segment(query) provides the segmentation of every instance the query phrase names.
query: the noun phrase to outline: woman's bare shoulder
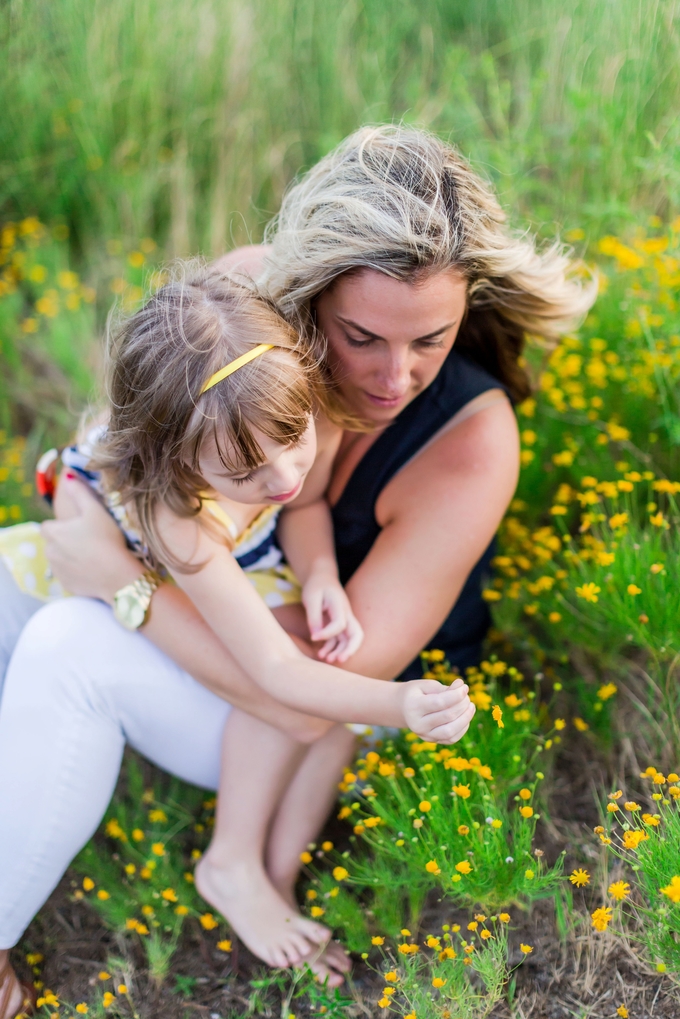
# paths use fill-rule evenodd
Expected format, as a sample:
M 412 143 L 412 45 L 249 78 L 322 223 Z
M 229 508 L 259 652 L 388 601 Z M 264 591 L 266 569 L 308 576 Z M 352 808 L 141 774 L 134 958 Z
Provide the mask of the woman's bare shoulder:
M 243 274 L 257 280 L 263 270 L 264 260 L 270 249 L 269 245 L 248 245 L 236 248 L 215 260 L 212 266 L 222 272 L 229 273 Z
M 502 394 L 501 399 L 490 401 L 473 413 L 461 417 L 454 426 L 443 429 L 392 478 L 380 495 L 376 504 L 376 518 L 393 516 L 422 504 L 422 491 L 436 491 L 444 500 L 441 504 L 445 513 L 445 493 L 458 491 L 462 487 L 485 492 L 489 482 L 502 501 L 507 487 L 515 487 L 519 466 L 519 438 L 515 416 L 509 400 Z

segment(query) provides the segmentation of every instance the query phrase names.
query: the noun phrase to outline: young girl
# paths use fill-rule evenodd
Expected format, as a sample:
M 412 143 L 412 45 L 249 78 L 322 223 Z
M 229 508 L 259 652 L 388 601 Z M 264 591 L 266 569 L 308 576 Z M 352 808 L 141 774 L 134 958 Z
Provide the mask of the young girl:
M 112 347 L 109 388 L 111 407 L 107 427 L 94 450 L 93 465 L 103 472 L 105 491 L 116 493 L 117 511 L 128 531 L 139 529 L 148 565 L 165 568 L 190 598 L 241 668 L 270 695 L 294 709 L 335 721 L 407 726 L 429 741 L 454 742 L 465 733 L 474 711 L 462 682 L 447 689 L 432 680 L 396 685 L 373 680 L 305 657 L 261 602 L 304 603 L 312 639 L 324 642 L 319 654 L 329 661 L 347 659 L 360 644 L 362 633 L 337 578 L 328 510 L 323 497 L 339 433 L 322 412 L 325 398 L 314 368 L 300 351 L 297 334 L 271 306 L 244 287 L 208 269 L 166 286 L 123 326 Z M 234 708 L 225 727 L 222 769 L 214 839 L 196 871 L 197 890 L 228 919 L 247 947 L 271 966 L 290 966 L 318 953 L 329 937 L 329 930 L 305 918 L 272 887 L 264 865 L 268 825 L 306 747 L 286 734 Z M 149 597 L 160 578 L 148 570 L 141 582 Z M 123 596 L 120 619 L 128 625 L 141 625 L 145 615 L 127 619 Z M 293 573 L 284 566 L 274 531 L 279 514 L 278 536 Z M 336 972 L 347 965 L 332 953 L 326 961 Z

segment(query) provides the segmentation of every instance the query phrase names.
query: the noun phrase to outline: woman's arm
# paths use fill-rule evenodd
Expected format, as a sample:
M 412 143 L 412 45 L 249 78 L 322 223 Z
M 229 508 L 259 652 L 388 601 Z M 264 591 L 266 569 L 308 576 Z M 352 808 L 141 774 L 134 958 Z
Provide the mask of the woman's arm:
M 328 729 L 329 722 L 295 711 L 280 703 L 260 688 L 238 665 L 182 590 L 170 584 L 162 584 L 153 596 L 149 615 L 140 632 L 197 680 L 221 698 L 304 742 L 314 741 Z M 66 589 L 78 595 L 96 598 L 111 604 L 116 591 L 137 579 L 145 568 L 126 546 L 120 529 L 92 492 L 79 480 L 61 475 L 54 506 L 60 519 L 42 524 L 48 557 L 53 570 Z
M 519 468 L 519 440 L 515 416 L 508 401 L 499 401 L 463 421 L 439 437 L 391 480 L 376 502 L 376 517 L 382 529 L 373 547 L 346 587 L 352 607 L 364 630 L 364 641 L 354 656 L 341 667 L 389 680 L 399 675 L 439 629 L 457 599 L 470 572 L 488 546 L 515 491 Z

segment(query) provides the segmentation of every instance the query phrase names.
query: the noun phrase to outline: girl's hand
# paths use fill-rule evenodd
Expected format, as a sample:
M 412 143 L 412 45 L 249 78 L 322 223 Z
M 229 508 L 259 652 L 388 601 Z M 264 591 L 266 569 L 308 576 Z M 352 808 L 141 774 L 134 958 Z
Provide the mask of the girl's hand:
M 308 624 L 312 641 L 321 641 L 325 642 L 318 652 L 318 658 L 330 663 L 346 661 L 360 647 L 364 636 L 363 631 L 351 608 L 349 600 L 336 575 L 317 573 L 312 574 L 304 585 L 302 592 L 302 601 L 306 611 Z
M 444 744 L 454 743 L 461 739 L 467 730 L 476 710 L 468 695 L 468 688 L 462 679 L 458 679 L 447 688 L 435 680 L 412 681 L 404 683 L 403 705 L 405 724 L 422 739 L 429 742 Z

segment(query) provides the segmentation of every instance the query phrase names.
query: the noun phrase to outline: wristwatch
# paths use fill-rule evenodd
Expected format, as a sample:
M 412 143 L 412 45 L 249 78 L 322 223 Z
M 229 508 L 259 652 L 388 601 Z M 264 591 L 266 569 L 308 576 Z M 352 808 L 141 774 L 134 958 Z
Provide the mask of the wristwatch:
M 153 570 L 146 570 L 139 578 L 117 591 L 113 598 L 113 609 L 116 620 L 125 628 L 132 631 L 139 629 L 146 620 L 152 596 L 161 583 L 161 578 Z

